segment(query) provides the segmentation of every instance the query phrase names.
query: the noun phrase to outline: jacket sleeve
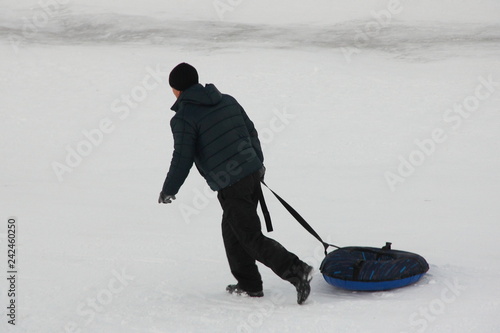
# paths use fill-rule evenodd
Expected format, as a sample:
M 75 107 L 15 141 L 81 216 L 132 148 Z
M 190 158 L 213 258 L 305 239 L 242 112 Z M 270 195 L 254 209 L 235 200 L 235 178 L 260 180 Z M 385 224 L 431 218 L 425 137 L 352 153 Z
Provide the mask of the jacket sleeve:
M 245 124 L 250 135 L 252 145 L 257 155 L 257 156 L 262 163 L 264 162 L 264 158 L 260 142 L 257 131 L 254 126 L 253 122 L 251 121 L 246 113 L 242 107 L 241 110 Z
M 165 195 L 173 195 L 177 194 L 188 175 L 194 161 L 196 138 L 196 132 L 194 128 L 184 120 L 174 116 L 170 123 L 174 140 L 174 150 L 169 170 L 164 183 L 162 191 Z

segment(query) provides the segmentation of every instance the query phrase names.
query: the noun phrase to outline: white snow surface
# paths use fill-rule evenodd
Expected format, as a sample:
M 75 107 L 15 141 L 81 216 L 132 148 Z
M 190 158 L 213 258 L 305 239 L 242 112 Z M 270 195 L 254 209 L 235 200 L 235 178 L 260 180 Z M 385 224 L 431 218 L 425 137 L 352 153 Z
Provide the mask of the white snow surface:
M 0 131 L 2 138 L 0 172 L 0 332 L 156 332 L 500 332 L 500 255 L 497 248 L 500 234 L 500 9 L 499 1 L 316 1 L 185 1 L 22 1 L 3 1 L 0 17 Z M 169 126 L 174 98 L 167 83 L 170 69 L 184 60 L 198 67 L 201 81 L 214 83 L 221 91 L 232 95 L 243 105 L 259 131 L 264 148 L 267 183 L 293 205 L 326 240 L 341 246 L 382 246 L 389 240 L 394 248 L 419 253 L 429 261 L 430 271 L 413 286 L 385 292 L 349 292 L 327 285 L 318 270 L 323 257 L 322 246 L 300 226 L 266 190 L 275 230 L 270 236 L 316 268 L 311 296 L 304 306 L 296 305 L 295 289 L 261 264 L 265 297 L 259 300 L 225 294 L 225 285 L 234 282 L 227 264 L 220 234 L 221 207 L 194 168 L 172 205 L 159 205 L 156 200 L 169 165 L 173 144 Z M 17 218 L 16 326 L 8 324 L 7 223 L 10 217 Z

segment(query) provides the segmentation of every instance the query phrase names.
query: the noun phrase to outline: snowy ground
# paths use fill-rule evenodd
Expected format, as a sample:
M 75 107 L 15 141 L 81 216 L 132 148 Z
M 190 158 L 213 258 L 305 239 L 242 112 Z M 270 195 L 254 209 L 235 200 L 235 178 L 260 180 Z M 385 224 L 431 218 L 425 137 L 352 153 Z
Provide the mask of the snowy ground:
M 378 21 L 371 13 L 390 9 L 386 2 L 370 0 L 364 9 L 340 0 L 336 7 L 326 2 L 301 16 L 302 5 L 270 8 L 244 2 L 220 16 L 208 0 L 195 14 L 196 22 L 184 18 L 194 1 L 183 2 L 176 14 L 153 8 L 159 2 L 148 0 L 149 11 L 129 0 L 119 9 L 111 1 L 84 6 L 53 7 L 48 21 L 30 32 L 27 23 L 43 17 L 41 6 L 21 1 L 0 14 L 0 132 L 2 136 L 0 186 L 0 264 L 1 276 L 7 276 L 7 218 L 17 217 L 17 270 L 16 326 L 7 323 L 8 289 L 7 279 L 0 284 L 1 332 L 488 332 L 500 332 L 497 316 L 500 309 L 500 255 L 496 251 L 500 230 L 500 32 L 498 4 L 489 0 L 478 5 L 466 0 L 460 10 L 449 10 L 453 4 L 447 1 L 423 2 L 427 10 L 407 1 L 390 20 Z M 219 227 L 221 211 L 214 196 L 194 169 L 173 205 L 158 205 L 156 201 L 170 161 L 172 142 L 169 125 L 174 98 L 168 86 L 168 70 L 183 60 L 197 66 L 202 82 L 214 82 L 220 90 L 236 97 L 254 121 L 264 143 L 268 184 L 298 209 L 325 239 L 338 245 L 381 246 L 391 240 L 394 248 L 417 252 L 430 262 L 430 272 L 414 286 L 388 292 L 354 293 L 332 288 L 317 273 L 312 283 L 313 292 L 305 306 L 296 305 L 294 288 L 262 266 L 265 298 L 257 300 L 228 296 L 223 288 L 233 281 L 227 266 Z M 269 235 L 318 269 L 323 257 L 321 245 L 295 222 L 273 197 L 267 196 L 276 231 Z M 330 25 L 324 6 L 335 12 Z M 317 15 L 319 24 L 308 24 Z

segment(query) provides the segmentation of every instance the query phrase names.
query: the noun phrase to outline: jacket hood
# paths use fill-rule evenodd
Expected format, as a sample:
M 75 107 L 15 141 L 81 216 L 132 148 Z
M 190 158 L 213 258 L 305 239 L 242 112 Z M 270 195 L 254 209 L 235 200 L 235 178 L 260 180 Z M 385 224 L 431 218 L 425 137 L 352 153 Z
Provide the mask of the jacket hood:
M 218 89 L 212 84 L 207 84 L 204 86 L 200 84 L 195 84 L 186 90 L 182 92 L 179 97 L 170 109 L 176 112 L 185 104 L 192 104 L 210 106 L 218 104 L 222 100 L 222 95 Z

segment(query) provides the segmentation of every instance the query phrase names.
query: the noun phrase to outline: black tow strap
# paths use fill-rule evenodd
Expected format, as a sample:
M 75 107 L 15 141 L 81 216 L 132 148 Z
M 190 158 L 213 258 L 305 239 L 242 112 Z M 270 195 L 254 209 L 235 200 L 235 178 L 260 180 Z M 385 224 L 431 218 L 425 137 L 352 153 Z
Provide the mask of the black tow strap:
M 267 187 L 275 196 L 294 218 L 312 235 L 319 241 L 321 242 L 324 247 L 324 252 L 326 256 L 327 252 L 327 248 L 331 246 L 331 247 L 340 248 L 338 246 L 324 242 L 314 229 L 310 226 L 300 214 L 275 192 L 267 186 L 264 181 L 261 181 L 263 185 Z M 270 215 L 265 202 L 263 194 L 262 189 L 260 189 L 260 203 L 266 224 L 268 232 L 273 231 Z
M 267 232 L 272 232 L 273 230 L 270 214 L 265 201 L 261 186 L 259 186 L 259 201 L 266 224 Z

